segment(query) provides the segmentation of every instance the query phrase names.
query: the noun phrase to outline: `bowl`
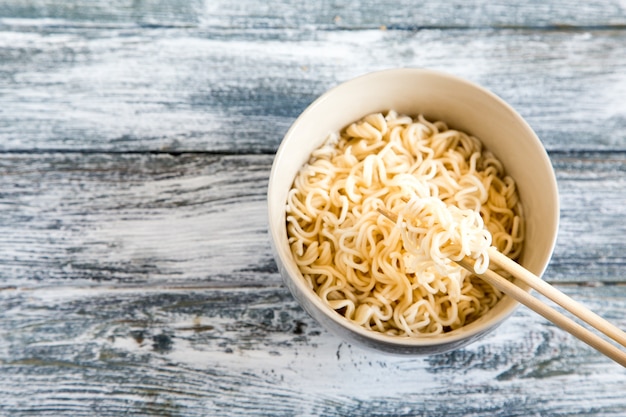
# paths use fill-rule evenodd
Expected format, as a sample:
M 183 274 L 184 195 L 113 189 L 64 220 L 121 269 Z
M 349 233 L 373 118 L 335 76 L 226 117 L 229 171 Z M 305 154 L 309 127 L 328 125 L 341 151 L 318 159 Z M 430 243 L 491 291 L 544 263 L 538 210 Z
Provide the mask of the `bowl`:
M 492 331 L 512 314 L 518 303 L 506 295 L 489 311 L 474 322 L 450 332 L 428 337 L 404 337 L 387 335 L 358 326 L 330 308 L 306 283 L 295 262 L 288 243 L 285 211 L 288 192 L 299 169 L 308 161 L 310 154 L 324 142 L 330 133 L 335 132 L 371 113 L 393 110 L 413 116 L 423 114 L 427 119 L 445 121 L 450 127 L 475 136 L 502 161 L 507 173 L 516 180 L 526 220 L 526 234 L 523 253 L 518 262 L 540 277 L 549 263 L 557 236 L 559 216 L 559 202 L 556 178 L 547 153 L 541 142 L 528 124 L 513 108 L 493 93 L 478 85 L 445 73 L 425 69 L 403 68 L 369 73 L 336 86 L 319 97 L 297 118 L 284 137 L 276 153 L 269 178 L 268 195 L 269 234 L 276 263 L 286 285 L 300 305 L 323 327 L 343 340 L 357 346 L 397 354 L 435 354 L 457 349 L 477 340 Z

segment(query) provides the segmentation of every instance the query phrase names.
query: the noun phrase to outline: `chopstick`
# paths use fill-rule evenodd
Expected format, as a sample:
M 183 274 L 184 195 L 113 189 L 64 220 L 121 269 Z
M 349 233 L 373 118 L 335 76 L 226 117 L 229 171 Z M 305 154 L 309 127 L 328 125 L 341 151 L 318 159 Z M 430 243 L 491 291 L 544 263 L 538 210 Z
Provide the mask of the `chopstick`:
M 477 275 L 496 288 L 555 324 L 624 367 L 626 367 L 626 353 L 555 309 L 551 307 L 514 283 L 491 269 L 487 269 L 483 274 L 477 274 L 474 270 L 474 260 L 466 257 L 457 263 L 472 273 Z M 488 252 L 490 260 L 490 267 L 496 266 L 500 268 L 557 304 L 592 327 L 614 340 L 622 346 L 626 348 L 626 333 L 579 303 L 572 299 L 517 263 L 501 253 L 494 247 L 489 247 Z M 379 207 L 378 212 L 393 222 L 397 222 L 397 215 Z
M 501 291 L 542 316 L 626 368 L 626 354 L 615 346 L 532 295 L 492 270 L 488 269 L 482 274 L 477 275 Z M 515 262 L 499 252 L 494 248 L 489 248 L 490 259 L 498 266 L 556 303 L 577 317 L 625 347 L 626 333 L 553 287 Z M 475 274 L 473 259 L 467 257 L 457 263 Z
M 600 316 L 590 310 L 586 307 L 558 290 L 497 250 L 495 247 L 490 247 L 488 251 L 490 262 L 498 266 L 546 297 L 570 312 L 577 317 L 603 333 L 626 348 L 626 333 Z

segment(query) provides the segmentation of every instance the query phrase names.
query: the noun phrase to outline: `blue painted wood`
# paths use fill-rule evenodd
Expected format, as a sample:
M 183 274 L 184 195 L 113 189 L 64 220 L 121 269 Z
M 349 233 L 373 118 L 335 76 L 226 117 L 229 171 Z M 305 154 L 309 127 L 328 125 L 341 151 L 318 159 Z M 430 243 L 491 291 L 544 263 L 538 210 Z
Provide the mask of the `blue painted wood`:
M 280 283 L 269 244 L 265 195 L 273 155 L 215 155 L 200 153 L 178 155 L 138 153 L 35 153 L 11 154 L 0 157 L 0 286 L 21 288 L 46 286 L 110 284 L 165 285 L 212 282 L 221 285 L 276 285 Z M 626 222 L 626 153 L 556 154 L 552 158 L 558 181 L 561 204 L 561 225 L 554 255 L 544 278 L 552 282 L 624 282 L 623 272 L 626 267 Z
M 376 0 L 321 0 L 314 2 L 305 2 L 294 0 L 274 0 L 270 2 L 214 0 L 210 1 L 193 0 L 187 1 L 180 0 L 168 1 L 159 0 L 140 2 L 128 0 L 99 0 L 69 3 L 57 0 L 4 0 L 0 6 L 0 16 L 7 18 L 32 19 L 50 19 L 80 23 L 115 24 L 137 24 L 149 27 L 160 26 L 210 27 L 223 29 L 242 28 L 257 28 L 263 30 L 275 28 L 342 30 L 358 30 L 385 27 L 414 29 L 426 27 L 460 28 L 477 27 L 527 27 L 536 28 L 549 27 L 620 27 L 626 24 L 626 6 L 619 0 L 590 0 L 582 3 L 570 0 L 509 2 L 480 0 L 466 1 L 428 2 Z
M 605 30 L 460 29 L 329 31 L 278 29 L 149 28 L 121 25 L 106 27 L 29 20 L 5 25 L 0 37 L 0 151 L 137 151 L 255 153 L 273 154 L 291 123 L 316 97 L 337 84 L 367 72 L 394 67 L 425 67 L 448 72 L 485 86 L 507 101 L 526 118 L 550 151 L 626 150 L 626 109 L 623 98 L 626 93 L 626 31 L 613 29 Z
M 112 1 L 4 0 L 0 6 L 0 416 L 228 415 L 541 416 L 583 415 L 626 416 L 625 370 L 523 307 L 488 337 L 463 349 L 438 356 L 408 358 L 363 351 L 328 334 L 301 310 L 282 284 L 271 255 L 266 228 L 265 192 L 273 155 L 285 131 L 301 111 L 322 92 L 340 82 L 366 72 L 396 66 L 420 66 L 447 71 L 486 86 L 512 104 L 533 126 L 548 150 L 556 172 L 561 199 L 561 224 L 555 253 L 544 277 L 622 328 L 626 328 L 625 244 L 626 188 L 626 6 L 623 1 L 490 2 L 336 1 Z
M 494 333 L 466 348 L 442 355 L 408 358 L 369 352 L 341 342 L 314 323 L 295 303 L 285 288 L 278 286 L 251 289 L 204 287 L 182 288 L 66 288 L 0 292 L 0 308 L 11 313 L 0 322 L 2 336 L 0 372 L 5 377 L 0 384 L 0 414 L 15 416 L 45 415 L 114 416 L 126 414 L 191 416 L 214 415 L 378 415 L 382 416 L 413 415 L 449 416 L 512 415 L 516 416 L 599 415 L 617 416 L 626 413 L 624 394 L 626 375 L 623 369 L 529 311 L 522 308 Z M 625 286 L 611 287 L 564 287 L 568 293 L 625 327 Z

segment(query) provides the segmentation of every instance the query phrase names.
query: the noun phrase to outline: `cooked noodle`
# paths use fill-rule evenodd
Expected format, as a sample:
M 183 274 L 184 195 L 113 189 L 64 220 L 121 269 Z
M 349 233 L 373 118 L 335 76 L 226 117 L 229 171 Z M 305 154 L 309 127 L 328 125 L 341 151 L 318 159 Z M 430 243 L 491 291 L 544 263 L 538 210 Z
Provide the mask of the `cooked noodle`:
M 355 323 L 369 329 L 392 335 L 413 336 L 438 334 L 459 328 L 475 320 L 493 307 L 502 296 L 500 292 L 454 263 L 466 255 L 476 259 L 476 273 L 488 267 L 487 248 L 491 245 L 513 259 L 518 258 L 522 249 L 524 234 L 521 206 L 513 179 L 505 175 L 503 166 L 476 138 L 448 127 L 442 122 L 430 122 L 420 115 L 416 119 L 391 111 L 386 115 L 372 114 L 329 137 L 323 146 L 313 152 L 308 163 L 301 168 L 288 195 L 287 208 L 287 228 L 290 247 L 305 281 L 328 305 Z M 383 215 L 379 209 L 397 216 L 396 222 Z

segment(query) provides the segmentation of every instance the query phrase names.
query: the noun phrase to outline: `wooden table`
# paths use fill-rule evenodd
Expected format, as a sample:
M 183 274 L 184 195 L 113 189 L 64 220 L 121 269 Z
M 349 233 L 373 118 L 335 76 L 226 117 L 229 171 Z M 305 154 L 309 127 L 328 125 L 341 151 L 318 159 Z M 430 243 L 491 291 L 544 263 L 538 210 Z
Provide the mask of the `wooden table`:
M 554 256 L 544 278 L 624 329 L 626 323 L 626 3 L 622 0 L 490 2 L 482 0 L 461 2 L 240 0 L 117 1 L 3 0 L 0 11 L 0 416 L 176 416 L 249 415 L 506 416 L 626 415 L 626 370 L 521 306 L 495 333 L 463 349 L 441 355 L 412 358 L 376 354 L 345 343 L 320 328 L 293 300 L 277 272 L 266 233 L 266 185 L 275 150 L 292 121 L 318 95 L 338 83 L 367 72 L 392 67 L 425 67 L 449 72 L 485 86 L 513 105 L 537 132 L 548 151 L 558 177 L 562 223 Z

